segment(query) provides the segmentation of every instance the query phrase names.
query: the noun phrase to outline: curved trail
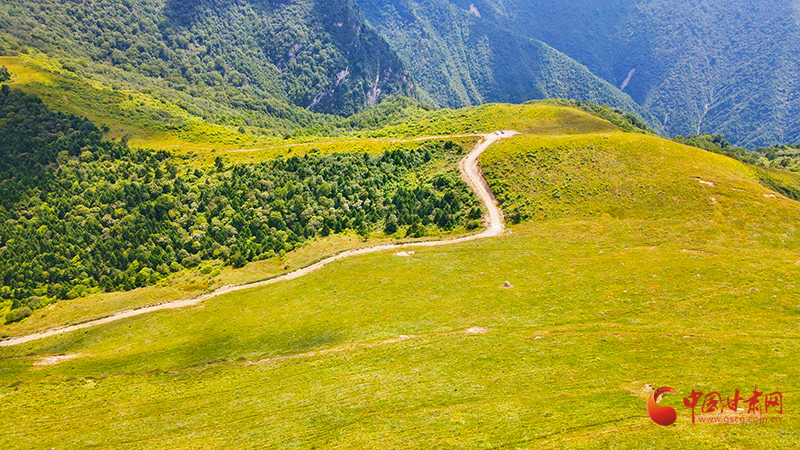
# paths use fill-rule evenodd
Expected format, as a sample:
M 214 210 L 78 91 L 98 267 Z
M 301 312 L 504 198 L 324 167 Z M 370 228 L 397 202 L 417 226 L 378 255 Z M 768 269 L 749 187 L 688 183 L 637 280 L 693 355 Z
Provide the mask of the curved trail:
M 8 347 L 109 323 L 157 311 L 182 308 L 197 305 L 208 299 L 233 292 L 265 286 L 302 277 L 318 270 L 333 262 L 354 256 L 404 248 L 444 246 L 498 236 L 505 230 L 502 213 L 496 204 L 492 193 L 478 166 L 478 158 L 488 147 L 498 140 L 516 135 L 515 131 L 506 131 L 502 134 L 485 134 L 483 138 L 459 164 L 459 169 L 463 177 L 483 203 L 488 211 L 489 227 L 479 234 L 448 240 L 410 243 L 406 244 L 387 244 L 355 250 L 349 250 L 327 258 L 316 263 L 281 276 L 255 283 L 222 287 L 212 292 L 195 298 L 175 301 L 133 310 L 125 310 L 100 319 L 49 330 L 33 334 L 15 337 L 0 341 L 0 347 Z

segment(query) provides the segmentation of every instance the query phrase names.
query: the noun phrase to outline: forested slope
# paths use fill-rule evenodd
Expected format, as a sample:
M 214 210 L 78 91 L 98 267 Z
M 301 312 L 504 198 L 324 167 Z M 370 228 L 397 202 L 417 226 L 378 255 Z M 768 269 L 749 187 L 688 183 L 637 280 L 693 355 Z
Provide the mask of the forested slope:
M 83 2 L 65 2 L 53 0 L 19 0 L 0 4 L 0 51 L 29 46 L 54 54 L 71 62 L 70 68 L 82 76 L 119 83 L 132 83 L 146 89 L 172 89 L 188 93 L 199 103 L 206 100 L 244 110 L 283 117 L 302 116 L 302 109 L 345 115 L 353 114 L 389 95 L 413 94 L 412 81 L 399 60 L 377 33 L 362 23 L 350 0 L 246 1 L 231 2 L 218 0 L 94 0 Z
M 351 115 L 392 95 L 419 97 L 438 106 L 457 107 L 492 102 L 522 102 L 534 99 L 559 97 L 617 106 L 644 118 L 652 128 L 670 135 L 724 134 L 733 144 L 751 148 L 800 141 L 800 86 L 796 74 L 800 68 L 800 9 L 790 0 L 765 3 L 755 0 L 706 0 L 701 2 L 654 0 L 579 0 L 575 2 L 518 0 L 295 0 L 291 1 L 147 0 L 64 2 L 53 0 L 17 0 L 0 4 L 0 55 L 14 55 L 35 48 L 64 63 L 64 69 L 82 80 L 170 101 L 190 114 L 212 124 L 255 127 L 261 133 L 322 124 L 330 120 L 313 112 Z M 171 126 L 177 119 L 168 108 L 158 111 Z
M 151 284 L 171 273 L 210 260 L 221 260 L 238 268 L 248 262 L 283 254 L 310 239 L 350 230 L 365 235 L 375 232 L 391 235 L 420 237 L 426 234 L 480 226 L 481 211 L 478 202 L 458 175 L 455 162 L 466 149 L 451 141 L 424 143 L 373 155 L 361 153 L 291 156 L 258 164 L 229 165 L 220 157 L 212 167 L 203 167 L 164 151 L 132 150 L 123 143 L 103 141 L 101 132 L 89 120 L 50 111 L 39 99 L 4 86 L 0 92 L 0 206 L 0 299 L 13 301 L 13 309 L 36 308 L 60 299 L 79 297 L 91 292 L 130 289 Z
M 595 76 L 585 67 L 540 41 L 507 30 L 503 25 L 483 18 L 481 9 L 472 4 L 461 5 L 447 0 L 358 0 L 368 20 L 397 52 L 412 72 L 420 87 L 423 97 L 440 106 L 461 107 L 491 102 L 521 103 L 532 99 L 565 98 L 615 106 L 646 116 L 646 112 L 622 92 Z
M 792 0 L 763 1 L 757 0 L 633 0 L 581 0 L 566 2 L 555 0 L 452 0 L 466 8 L 473 2 L 485 19 L 505 26 L 514 33 L 541 40 L 584 64 L 595 74 L 621 88 L 657 119 L 669 135 L 684 134 L 722 133 L 735 144 L 752 149 L 759 146 L 800 141 L 800 84 L 797 76 L 800 58 L 800 6 Z

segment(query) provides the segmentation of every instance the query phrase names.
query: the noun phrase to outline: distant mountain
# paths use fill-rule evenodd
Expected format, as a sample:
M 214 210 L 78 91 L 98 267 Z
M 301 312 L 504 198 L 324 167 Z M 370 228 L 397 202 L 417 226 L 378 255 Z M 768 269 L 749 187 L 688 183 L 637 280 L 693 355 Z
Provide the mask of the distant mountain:
M 800 142 L 800 2 L 793 0 L 699 0 L 357 0 L 371 24 L 382 34 L 408 65 L 425 94 L 437 105 L 460 106 L 493 101 L 519 101 L 524 98 L 563 97 L 613 104 L 641 114 L 655 129 L 663 129 L 667 135 L 723 133 L 734 143 L 752 148 L 783 142 Z M 613 85 L 616 89 L 595 81 L 594 75 Z M 634 107 L 623 90 L 639 105 Z
M 64 63 L 64 69 L 90 84 L 99 81 L 113 88 L 116 103 L 138 91 L 153 96 L 147 108 L 117 107 L 145 117 L 153 130 L 162 122 L 176 130 L 181 124 L 173 105 L 206 122 L 229 127 L 249 126 L 267 133 L 319 125 L 332 119 L 316 113 L 350 116 L 391 96 L 411 96 L 441 107 L 458 107 L 493 102 L 523 102 L 533 99 L 560 97 L 616 106 L 641 116 L 653 129 L 668 135 L 724 134 L 733 144 L 752 148 L 800 140 L 800 0 L 784 0 L 514 0 L 93 0 L 78 2 L 56 0 L 16 0 L 0 3 L 0 56 L 35 48 Z M 158 100 L 168 100 L 170 113 L 156 112 Z M 74 106 L 72 112 L 106 108 L 99 105 Z
M 593 73 L 620 88 L 654 116 L 670 135 L 680 134 L 723 133 L 734 143 L 752 148 L 776 143 L 800 141 L 800 5 L 792 0 L 588 0 L 452 0 L 456 6 L 479 10 L 483 19 L 504 27 L 516 34 L 541 40 L 587 66 Z
M 592 74 L 586 67 L 539 41 L 511 31 L 496 21 L 483 17 L 483 9 L 469 3 L 460 4 L 450 0 L 357 0 L 370 25 L 376 28 L 403 60 L 416 79 L 423 98 L 437 105 L 454 108 L 491 102 L 521 103 L 531 99 L 554 98 L 567 98 L 608 104 L 645 115 L 645 111 L 618 89 Z
M 196 97 L 239 108 L 286 116 L 301 114 L 285 110 L 285 104 L 317 112 L 351 115 L 387 96 L 413 94 L 413 84 L 401 61 L 375 31 L 364 25 L 350 0 L 288 0 L 93 0 L 78 2 L 54 0 L 17 0 L 0 4 L 0 43 L 19 43 L 80 62 L 73 67 L 79 72 L 108 77 L 110 67 L 148 78 L 143 84 L 153 84 L 191 93 Z

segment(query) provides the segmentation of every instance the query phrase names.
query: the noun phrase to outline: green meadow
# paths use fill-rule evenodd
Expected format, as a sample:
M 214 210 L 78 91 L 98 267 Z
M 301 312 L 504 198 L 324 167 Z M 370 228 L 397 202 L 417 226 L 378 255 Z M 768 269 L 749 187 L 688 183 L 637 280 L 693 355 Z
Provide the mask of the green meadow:
M 276 140 L 275 136 L 261 134 L 259 130 L 245 129 L 243 133 L 235 126 L 218 125 L 196 114 L 183 101 L 189 102 L 188 97 L 173 92 L 175 100 L 168 100 L 159 92 L 139 88 L 133 84 L 82 77 L 70 70 L 72 62 L 68 63 L 30 49 L 29 53 L 15 56 L 0 56 L 0 66 L 6 66 L 11 74 L 10 86 L 38 96 L 52 109 L 61 112 L 75 114 L 90 119 L 99 127 L 107 127 L 106 137 L 115 140 L 125 138 L 133 146 L 182 152 L 251 147 Z
M 400 449 L 647 448 L 800 448 L 800 382 L 798 376 L 800 301 L 800 204 L 764 186 L 798 186 L 796 175 L 766 172 L 728 158 L 647 135 L 626 133 L 580 110 L 548 104 L 520 106 L 492 105 L 464 111 L 442 111 L 414 124 L 394 125 L 370 137 L 396 138 L 515 128 L 525 134 L 493 144 L 480 163 L 508 218 L 508 231 L 501 237 L 443 247 L 421 248 L 408 258 L 385 252 L 344 259 L 300 279 L 213 298 L 195 307 L 146 315 L 0 350 L 0 448 L 396 448 Z M 784 393 L 782 423 L 695 425 L 681 400 L 695 390 L 731 396 L 737 388 L 746 397 L 755 388 Z M 17 325 L 0 327 L 2 334 L 18 335 L 153 302 L 181 297 L 184 278 L 164 286 L 62 302 Z M 289 262 L 267 261 L 193 280 L 204 283 L 189 296 L 224 282 L 248 282 L 302 266 L 341 249 L 370 244 L 346 237 L 308 244 Z M 677 388 L 661 402 L 678 410 L 677 424 L 663 428 L 648 419 L 644 404 L 653 387 Z

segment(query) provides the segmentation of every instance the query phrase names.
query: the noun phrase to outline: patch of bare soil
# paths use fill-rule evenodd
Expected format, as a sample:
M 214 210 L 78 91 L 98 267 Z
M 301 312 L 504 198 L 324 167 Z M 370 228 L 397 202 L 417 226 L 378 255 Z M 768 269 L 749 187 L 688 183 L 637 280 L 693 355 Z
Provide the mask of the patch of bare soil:
M 33 364 L 35 366 L 48 366 L 57 364 L 61 362 L 77 358 L 80 356 L 76 354 L 70 355 L 61 355 L 46 357 L 41 359 Z

